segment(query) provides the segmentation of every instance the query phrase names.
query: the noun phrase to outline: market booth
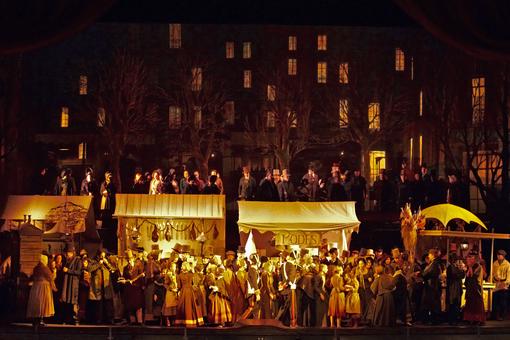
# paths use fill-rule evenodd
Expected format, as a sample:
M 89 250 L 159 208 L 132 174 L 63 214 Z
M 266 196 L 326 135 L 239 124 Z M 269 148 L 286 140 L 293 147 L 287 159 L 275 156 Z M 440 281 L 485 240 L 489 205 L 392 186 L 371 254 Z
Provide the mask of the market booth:
M 3 222 L 0 231 L 5 232 L 18 232 L 20 236 L 19 254 L 20 258 L 20 271 L 27 275 L 31 275 L 34 266 L 39 260 L 41 251 L 45 250 L 51 253 L 62 252 L 65 247 L 66 242 L 73 240 L 81 246 L 84 241 L 98 241 L 99 239 L 96 229 L 96 224 L 91 196 L 34 196 L 10 195 L 7 200 L 5 208 L 0 218 Z
M 348 249 L 352 232 L 358 231 L 360 223 L 355 212 L 355 202 L 273 202 L 239 201 L 239 219 L 238 224 L 241 237 L 241 244 L 245 244 L 249 233 L 252 232 L 253 238 L 260 255 L 275 256 L 278 246 L 298 245 L 302 248 L 309 248 L 312 253 L 317 253 L 318 249 L 325 243 L 338 248 L 340 252 Z
M 116 194 L 116 207 L 114 215 L 118 220 L 118 251 L 121 256 L 126 249 L 136 249 L 142 247 L 148 252 L 157 249 L 163 253 L 170 252 L 176 244 L 189 245 L 196 255 L 201 255 L 205 247 L 211 248 L 216 253 L 223 253 L 225 249 L 225 195 L 179 195 L 169 194 L 157 195 L 135 194 Z
M 440 204 L 424 209 L 421 213 L 425 219 L 436 221 L 433 229 L 426 230 L 421 228 L 417 228 L 417 241 L 416 254 L 418 259 L 428 252 L 428 249 L 435 247 L 445 250 L 449 253 L 455 252 L 458 257 L 464 259 L 472 250 L 476 250 L 480 255 L 480 259 L 483 249 L 483 240 L 490 241 L 490 251 L 491 255 L 486 264 L 487 278 L 483 285 L 484 302 L 486 311 L 492 310 L 492 291 L 495 287 L 492 281 L 492 267 L 494 260 L 494 241 L 497 239 L 506 240 L 510 240 L 510 234 L 488 232 L 487 226 L 475 215 L 466 209 L 450 204 Z

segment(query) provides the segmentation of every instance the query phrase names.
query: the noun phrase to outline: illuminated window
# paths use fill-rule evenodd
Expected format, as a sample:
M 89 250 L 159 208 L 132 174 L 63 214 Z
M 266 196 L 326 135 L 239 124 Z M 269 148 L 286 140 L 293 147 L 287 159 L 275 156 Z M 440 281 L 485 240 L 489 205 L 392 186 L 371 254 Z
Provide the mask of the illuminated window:
M 244 42 L 243 45 L 243 59 L 250 59 L 251 57 L 251 42 Z
M 100 108 L 98 109 L 97 122 L 97 126 L 100 127 L 104 127 L 106 123 L 106 113 L 104 108 Z
M 485 109 L 485 77 L 472 78 L 472 107 L 473 113 L 472 118 L 473 124 L 478 124 L 484 121 Z
M 298 123 L 297 116 L 296 112 L 294 111 L 288 111 L 288 115 L 287 116 L 290 128 L 296 128 Z
M 227 124 L 232 125 L 234 124 L 235 120 L 235 105 L 234 101 L 227 101 L 225 104 L 225 120 Z
M 275 101 L 276 99 L 276 86 L 274 85 L 268 85 L 267 88 L 267 99 L 270 101 Z
M 404 51 L 400 48 L 396 48 L 395 51 L 395 70 L 398 71 L 404 71 L 405 65 L 405 58 Z
M 327 63 L 325 62 L 318 62 L 317 67 L 317 82 L 320 83 L 326 83 L 327 79 Z
M 485 186 L 489 187 L 493 184 L 497 186 L 501 186 L 502 174 L 502 168 L 501 163 L 502 161 L 499 155 L 489 151 L 480 151 L 479 150 L 472 163 L 478 174 L 482 182 Z M 473 212 L 480 213 L 486 213 L 486 207 L 477 185 L 470 185 L 470 194 L 469 196 L 471 201 L 470 207 Z M 472 181 L 476 181 L 472 173 L 470 177 Z
M 318 35 L 317 38 L 317 47 L 319 51 L 326 51 L 327 49 L 327 35 Z
M 181 24 L 170 24 L 169 27 L 169 32 L 170 40 L 169 44 L 170 48 L 181 48 Z
M 420 90 L 419 97 L 419 116 L 422 116 L 423 114 L 423 90 Z
M 79 160 L 83 160 L 87 158 L 87 143 L 85 142 L 83 142 L 79 144 L 78 149 L 78 158 Z
M 226 42 L 226 58 L 229 59 L 233 59 L 234 57 L 234 42 Z
M 192 91 L 200 91 L 202 88 L 202 69 L 199 67 L 195 67 L 193 68 L 192 69 Z
M 182 116 L 181 108 L 177 106 L 169 106 L 169 128 L 181 128 Z
M 296 75 L 297 73 L 297 59 L 288 59 L 288 75 Z
M 385 162 L 385 151 L 379 151 L 371 150 L 373 151 L 369 151 L 370 169 L 370 182 L 373 183 L 378 178 L 380 171 L 386 169 Z
M 271 111 L 268 111 L 267 114 L 266 127 L 269 128 L 274 128 L 276 124 L 275 113 Z
M 251 88 L 252 86 L 252 75 L 251 70 L 244 70 L 243 83 L 243 87 L 246 88 Z
M 409 153 L 410 169 L 414 168 L 413 167 L 414 162 L 413 157 L 414 157 L 413 153 L 413 149 L 414 143 L 413 144 L 413 140 L 412 136 L 409 140 Z
M 370 103 L 368 107 L 368 115 L 369 129 L 372 130 L 376 130 L 380 129 L 380 104 L 378 103 Z
M 84 75 L 80 75 L 79 82 L 79 95 L 87 95 L 88 89 L 88 77 Z
M 339 68 L 339 83 L 344 84 L 348 84 L 348 63 L 340 63 Z
M 340 99 L 339 102 L 339 126 L 340 128 L 344 128 L 348 127 L 348 118 L 349 104 L 347 99 Z
M 66 128 L 69 127 L 69 111 L 68 107 L 62 107 L 61 112 L 61 122 L 60 124 L 62 128 Z
M 289 36 L 288 39 L 288 50 L 291 51 L 296 51 L 297 49 L 297 37 L 295 36 Z
M 419 138 L 419 164 L 422 165 L 423 165 L 423 135 L 420 135 Z
M 195 128 L 201 129 L 202 127 L 202 111 L 200 106 L 195 106 L 194 109 L 194 124 Z

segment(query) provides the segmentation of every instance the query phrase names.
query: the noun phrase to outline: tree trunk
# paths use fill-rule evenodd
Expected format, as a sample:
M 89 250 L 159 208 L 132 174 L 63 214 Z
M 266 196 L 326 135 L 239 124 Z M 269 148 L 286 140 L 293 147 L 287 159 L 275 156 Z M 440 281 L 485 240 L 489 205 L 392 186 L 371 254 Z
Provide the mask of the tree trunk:
M 121 154 L 117 151 L 112 150 L 111 164 L 113 181 L 116 185 L 117 189 L 117 192 L 120 193 L 122 192 L 122 184 L 120 168 L 120 164 Z
M 360 163 L 360 168 L 361 174 L 367 181 L 369 183 L 371 182 L 370 175 L 370 168 L 369 151 L 367 147 L 360 144 L 360 158 L 361 156 Z

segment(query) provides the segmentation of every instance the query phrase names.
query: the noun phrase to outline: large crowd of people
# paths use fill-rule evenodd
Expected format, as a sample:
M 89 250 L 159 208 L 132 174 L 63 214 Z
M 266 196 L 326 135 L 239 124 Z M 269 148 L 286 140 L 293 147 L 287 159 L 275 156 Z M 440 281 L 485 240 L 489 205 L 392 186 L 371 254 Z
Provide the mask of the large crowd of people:
M 371 185 L 361 174 L 360 169 L 349 170 L 343 168 L 337 163 L 333 163 L 329 175 L 321 178 L 311 166 L 306 173 L 298 178 L 292 178 L 289 170 L 270 169 L 253 174 L 248 167 L 242 167 L 236 195 L 230 191 L 231 196 L 241 200 L 276 201 L 356 201 L 356 212 L 361 213 L 367 208 L 380 212 L 396 211 L 410 202 L 413 211 L 427 206 L 448 202 L 465 208 L 469 207 L 469 187 L 461 180 L 461 176 L 454 172 L 449 173 L 447 180 L 439 177 L 425 165 L 420 166 L 419 170 L 411 171 L 404 160 L 396 176 L 392 176 L 389 171 L 381 170 L 377 178 Z M 175 168 L 170 168 L 166 175 L 160 168 L 149 172 L 136 171 L 132 183 L 123 192 L 141 194 L 226 194 L 222 177 L 217 170 L 212 170 L 207 178 L 203 179 L 199 171 L 188 171 L 184 166 L 182 172 L 178 173 Z M 110 172 L 106 173 L 103 181 L 98 183 L 91 168 L 87 168 L 78 190 L 73 174 L 71 169 L 63 169 L 50 190 L 49 188 L 46 167 L 33 179 L 32 190 L 33 194 L 76 195 L 90 195 L 97 198 L 96 208 L 101 211 L 107 211 L 108 201 L 113 200 L 117 191 Z
M 90 258 L 85 250 L 76 252 L 72 245 L 68 246 L 64 254 L 42 255 L 40 263 L 34 268 L 27 314 L 37 325 L 46 321 L 69 324 L 86 323 L 158 324 L 162 326 L 230 326 L 244 319 L 275 319 L 290 327 L 345 327 L 410 325 L 414 323 L 434 324 L 467 322 L 473 324 L 483 324 L 486 319 L 482 284 L 487 275 L 485 264 L 474 249 L 463 260 L 455 252 L 446 256 L 437 248 L 431 249 L 420 260 L 410 261 L 406 252 L 395 248 L 388 255 L 381 250 L 365 249 L 339 252 L 336 248 L 321 247 L 318 255 L 311 255 L 307 249 L 283 248 L 277 257 L 270 258 L 246 253 L 242 246 L 236 252 L 228 250 L 224 256 L 215 255 L 209 250 L 198 256 L 186 245 L 176 244 L 172 251 L 163 253 L 156 247 L 147 253 L 144 249 L 128 250 L 121 256 L 112 255 L 103 249 Z M 510 271 L 510 264 L 505 258 L 505 250 L 499 250 L 491 275 L 496 287 L 494 294 L 494 318 L 501 320 L 506 317 Z M 465 304 L 462 303 L 463 285 L 465 286 Z

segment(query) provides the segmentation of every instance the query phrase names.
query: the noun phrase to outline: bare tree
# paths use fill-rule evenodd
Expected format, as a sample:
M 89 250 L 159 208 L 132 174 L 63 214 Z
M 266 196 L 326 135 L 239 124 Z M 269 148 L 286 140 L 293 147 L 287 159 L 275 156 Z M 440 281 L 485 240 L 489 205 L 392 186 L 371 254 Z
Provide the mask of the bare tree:
M 92 112 L 97 113 L 98 108 L 102 113 L 97 115 L 102 140 L 109 152 L 114 179 L 118 185 L 118 190 L 121 191 L 122 185 L 120 171 L 120 161 L 124 154 L 127 145 L 139 143 L 157 124 L 159 120 L 157 101 L 156 88 L 152 82 L 144 62 L 142 58 L 120 51 L 116 51 L 110 63 L 100 66 L 98 74 L 98 88 L 92 96 Z
M 312 109 L 310 85 L 303 76 L 290 76 L 276 67 L 260 72 L 261 78 L 266 85 L 261 94 L 261 109 L 257 116 L 251 120 L 247 119 L 245 123 L 247 139 L 251 141 L 253 145 L 268 152 L 276 157 L 281 169 L 288 168 L 295 155 L 308 147 L 310 139 L 310 114 Z
M 166 98 L 169 104 L 179 109 L 180 115 L 180 121 L 175 127 L 179 130 L 171 132 L 173 138 L 177 137 L 181 141 L 180 145 L 183 150 L 189 152 L 195 160 L 196 164 L 202 176 L 207 176 L 209 172 L 209 161 L 214 151 L 222 148 L 225 137 L 225 128 L 227 124 L 225 119 L 226 105 L 228 97 L 228 90 L 220 75 L 216 73 L 218 63 L 211 59 L 207 59 L 200 54 L 190 54 L 182 51 L 175 60 L 170 79 L 170 87 L 166 92 Z
M 337 84 L 324 88 L 318 95 L 320 104 L 317 109 L 328 124 L 329 128 L 328 136 L 331 143 L 354 142 L 359 144 L 361 153 L 360 168 L 363 175 L 368 176 L 370 172 L 369 153 L 374 147 L 381 146 L 386 141 L 397 133 L 404 130 L 411 109 L 411 96 L 410 89 L 405 87 L 396 71 L 390 66 L 375 59 L 376 54 L 365 51 L 350 60 L 348 66 L 347 77 L 343 84 Z

